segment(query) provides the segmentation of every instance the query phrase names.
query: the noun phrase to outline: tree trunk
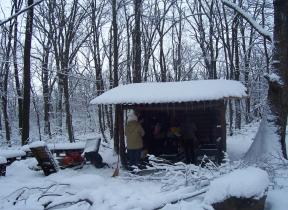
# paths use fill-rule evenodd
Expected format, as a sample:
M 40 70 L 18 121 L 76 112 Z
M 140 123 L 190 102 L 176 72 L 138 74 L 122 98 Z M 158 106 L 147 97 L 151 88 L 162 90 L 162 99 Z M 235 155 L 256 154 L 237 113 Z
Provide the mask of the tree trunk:
M 58 75 L 58 88 L 57 92 L 56 107 L 56 132 L 58 135 L 62 135 L 62 117 L 63 109 L 62 105 L 63 101 L 63 77 L 60 71 L 56 74 Z
M 238 81 L 240 80 L 240 66 L 239 51 L 238 34 L 238 29 L 239 23 L 238 19 L 236 19 L 235 26 L 234 30 L 235 30 L 234 42 L 235 44 L 235 70 L 234 77 L 235 75 L 235 80 Z M 240 99 L 236 99 L 235 102 L 235 128 L 237 129 L 241 129 L 241 120 Z
M 268 106 L 270 106 L 271 114 L 271 121 L 270 123 L 276 125 L 276 133 L 278 136 L 278 141 L 280 142 L 283 156 L 287 159 L 286 147 L 285 143 L 286 131 L 287 118 L 288 110 L 287 104 L 288 104 L 288 44 L 288 0 L 274 0 L 274 53 L 273 58 L 272 71 L 275 75 L 279 77 L 279 80 L 274 81 L 273 77 L 270 77 L 269 83 L 268 98 Z
M 0 91 L 2 102 L 2 110 L 3 114 L 4 122 L 6 137 L 6 141 L 9 146 L 11 143 L 11 130 L 8 113 L 8 81 L 9 75 L 10 61 L 10 57 L 12 45 L 12 39 L 13 25 L 10 21 L 9 29 L 7 30 L 8 32 L 8 39 L 5 53 L 4 54 L 4 61 L 2 67 L 3 74 L 0 75 Z M 6 37 L 6 34 L 3 35 Z
M 109 130 L 110 138 L 113 138 L 114 133 L 113 118 L 113 110 L 112 105 L 107 105 L 103 106 L 105 107 L 105 114 L 107 119 L 107 123 Z
M 159 46 L 160 44 L 159 60 L 160 68 L 161 82 L 166 82 L 167 80 L 167 73 L 166 64 L 164 52 L 163 45 L 163 34 L 159 32 L 160 39 Z
M 44 55 L 42 63 L 42 83 L 43 93 L 44 111 L 44 134 L 49 136 L 50 139 L 51 137 L 50 118 L 49 114 L 50 108 L 50 103 L 49 84 L 49 78 L 48 65 L 49 57 L 50 41 L 48 41 L 46 45 L 44 47 Z
M 65 105 L 66 119 L 66 123 L 68 135 L 70 143 L 76 142 L 75 141 L 73 127 L 72 121 L 72 117 L 70 109 L 70 102 L 69 97 L 70 99 L 69 93 L 68 71 L 68 66 L 64 68 L 65 75 L 64 76 L 64 97 Z
M 30 106 L 30 83 L 31 79 L 30 70 L 30 61 L 31 47 L 32 39 L 33 19 L 33 6 L 27 13 L 26 27 L 25 32 L 24 55 L 24 59 L 23 80 L 23 85 L 24 83 L 23 90 L 23 118 L 22 130 L 22 145 L 26 145 L 28 143 L 29 139 L 29 132 Z M 33 0 L 28 0 L 28 6 L 32 5 L 33 4 Z
M 127 38 L 126 45 L 127 43 L 126 50 L 127 59 L 126 66 L 126 72 L 127 70 L 126 77 L 127 83 L 132 83 L 131 70 L 131 51 L 130 40 L 131 36 L 130 29 L 130 25 L 129 21 L 130 17 L 127 13 L 127 5 L 124 4 L 125 21 L 126 23 L 126 34 Z
M 2 128 L 3 130 L 2 125 L 2 114 L 0 112 L 0 136 L 2 139 Z M 0 110 L 1 112 L 1 108 Z
M 245 32 L 245 27 L 243 23 L 243 20 L 241 20 L 241 26 L 240 30 L 242 39 L 242 47 L 244 55 L 244 82 L 245 86 L 247 89 L 247 93 L 248 97 L 245 100 L 245 120 L 246 124 L 250 123 L 251 121 L 251 111 L 250 92 L 250 84 L 249 75 L 251 70 L 250 67 L 250 62 L 252 49 L 249 46 L 251 46 L 253 42 L 253 38 L 255 33 L 253 29 L 251 29 L 248 46 L 249 47 L 246 47 Z
M 120 105 L 115 105 L 115 118 L 114 123 L 115 121 L 114 130 L 114 138 L 113 136 L 114 142 L 114 151 L 118 154 L 119 154 L 121 145 L 120 146 L 119 131 L 119 119 L 120 121 L 119 117 L 121 113 L 120 112 Z
M 100 130 L 101 133 L 103 138 L 104 142 L 107 142 L 107 139 L 105 135 L 105 120 L 104 109 L 103 111 L 104 106 L 102 105 L 98 105 L 98 119 Z
M 135 24 L 133 32 L 133 73 L 133 83 L 137 83 L 141 82 L 141 31 L 140 24 L 142 5 L 142 0 L 133 0 L 134 4 L 135 22 Z
M 40 117 L 40 113 L 38 108 L 37 105 L 36 96 L 37 98 L 35 91 L 34 93 L 33 89 L 31 89 L 32 95 L 32 101 L 34 108 L 35 114 L 36 112 L 36 117 L 37 125 L 38 129 L 39 141 L 42 141 L 41 134 L 41 130 Z
M 266 67 L 266 72 L 268 75 L 269 71 L 270 59 L 268 52 L 267 44 L 267 40 L 264 36 L 263 38 L 263 42 L 265 55 Z M 264 10 L 266 5 L 266 0 L 264 0 L 263 3 L 261 10 L 262 22 L 262 26 L 264 29 L 265 23 L 265 14 Z
M 255 139 L 246 155 L 247 160 L 255 161 L 255 158 L 266 158 L 271 159 L 279 157 L 287 158 L 285 141 L 288 109 L 287 105 L 288 103 L 288 52 L 288 0 L 274 0 L 274 44 L 272 68 L 272 74 L 267 76 L 269 86 L 266 109 L 261 123 L 257 133 Z
M 228 103 L 229 107 L 229 135 L 232 136 L 233 134 L 233 112 L 234 114 L 233 108 L 232 101 L 230 98 Z
M 18 99 L 18 121 L 19 133 L 21 136 L 22 132 L 22 118 L 23 112 L 22 114 L 23 102 L 22 89 L 20 84 L 18 67 L 17 54 L 18 35 L 18 22 L 17 17 L 15 17 L 14 22 L 14 35 L 13 52 L 13 56 L 14 74 L 15 82 L 17 97 L 18 95 L 17 101 Z M 18 4 L 18 0 L 14 0 L 15 8 L 15 13 L 17 13 L 22 4 L 21 0 Z

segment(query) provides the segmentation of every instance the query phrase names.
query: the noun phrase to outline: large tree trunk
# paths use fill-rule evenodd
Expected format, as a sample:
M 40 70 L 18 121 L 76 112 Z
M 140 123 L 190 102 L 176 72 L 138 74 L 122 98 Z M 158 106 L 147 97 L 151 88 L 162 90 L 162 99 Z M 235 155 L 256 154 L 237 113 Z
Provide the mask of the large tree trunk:
M 8 82 L 9 70 L 10 64 L 9 59 L 11 51 L 12 43 L 12 38 L 13 24 L 10 22 L 8 33 L 8 39 L 6 51 L 4 56 L 5 62 L 4 60 L 3 71 L 3 75 L 0 75 L 3 78 L 0 78 L 2 80 L 0 83 L 0 88 L 2 103 L 2 108 L 4 121 L 6 136 L 6 141 L 9 146 L 11 143 L 11 129 L 8 114 Z
M 270 120 L 276 125 L 276 132 L 281 145 L 283 156 L 287 158 L 285 141 L 288 107 L 287 108 L 288 102 L 288 0 L 274 0 L 274 54 L 272 68 L 272 72 L 277 76 L 279 76 L 279 80 L 274 81 L 273 74 L 269 81 L 268 101 L 272 114 L 276 117 Z
M 44 53 L 42 67 L 42 83 L 43 93 L 44 111 L 44 134 L 49 136 L 50 139 L 51 137 L 50 118 L 49 114 L 50 108 L 50 103 L 49 84 L 49 78 L 48 65 L 49 57 L 50 41 L 48 41 L 46 45 L 44 47 Z
M 92 38 L 91 49 L 93 58 L 94 66 L 95 64 L 96 84 L 96 95 L 99 96 L 102 92 L 103 94 L 104 87 L 102 75 L 101 57 L 100 54 L 100 40 L 99 21 L 97 21 L 97 13 L 98 11 L 96 7 L 96 1 L 94 0 L 92 1 L 91 2 L 91 10 L 92 8 L 91 15 L 92 36 Z M 103 137 L 104 141 L 108 141 L 106 140 L 105 131 L 105 117 L 102 105 L 98 105 L 98 121 L 100 129 L 100 131 Z
M 36 120 L 38 129 L 39 141 L 42 141 L 41 129 L 40 118 L 40 112 L 37 105 L 38 104 L 37 101 L 36 96 L 37 98 L 37 96 L 34 90 L 32 89 L 31 88 L 32 96 L 32 101 L 34 108 L 34 109 L 36 116 Z
M 135 24 L 133 32 L 133 72 L 133 83 L 137 83 L 141 82 L 141 31 L 140 24 L 142 5 L 142 0 L 133 0 L 134 4 L 135 22 Z
M 62 107 L 63 101 L 63 77 L 60 71 L 58 73 L 58 88 L 57 92 L 56 107 L 56 129 L 55 129 L 57 134 L 62 135 L 62 129 L 63 121 L 62 123 L 63 106 Z
M 288 0 L 274 0 L 274 47 L 272 67 L 272 73 L 267 77 L 269 86 L 266 110 L 254 141 L 246 155 L 246 160 L 252 160 L 256 158 L 265 158 L 272 159 L 274 156 L 287 158 L 285 140 L 285 136 L 287 120 L 288 106 L 287 108 L 288 100 L 288 29 Z
M 239 51 L 238 34 L 238 29 L 239 23 L 238 18 L 235 23 L 235 29 L 234 27 L 235 33 L 234 39 L 235 45 L 235 72 L 234 74 L 235 78 L 233 78 L 237 81 L 241 80 L 240 79 L 240 58 Z M 235 128 L 237 129 L 241 129 L 241 112 L 240 99 L 236 99 L 235 102 Z
M 163 46 L 163 35 L 160 30 L 159 33 L 160 39 L 159 46 L 160 44 L 159 57 L 159 62 L 160 68 L 161 82 L 166 82 L 167 80 L 167 71 L 165 58 Z
M 65 103 L 66 119 L 66 123 L 68 135 L 70 143 L 76 142 L 75 141 L 73 127 L 72 121 L 72 117 L 70 109 L 70 101 L 69 90 L 68 73 L 69 73 L 68 68 L 68 64 L 64 71 L 65 72 L 64 81 L 64 99 Z
M 244 56 L 244 82 L 245 86 L 247 89 L 247 94 L 248 96 L 245 101 L 245 120 L 246 124 L 250 123 L 251 121 L 251 111 L 250 92 L 250 82 L 249 78 L 250 70 L 250 62 L 252 50 L 250 46 L 252 45 L 253 40 L 255 32 L 254 30 L 251 30 L 249 40 L 248 47 L 246 46 L 245 33 L 245 27 L 242 19 L 241 24 L 241 26 L 240 30 L 242 39 L 242 45 Z
M 24 60 L 23 81 L 23 85 L 24 83 L 23 92 L 23 110 L 22 139 L 22 145 L 24 145 L 28 143 L 29 139 L 29 133 L 30 105 L 30 83 L 31 79 L 30 70 L 30 61 L 31 47 L 32 39 L 33 19 L 33 7 L 28 11 L 27 15 L 26 26 L 25 34 L 24 55 Z M 33 0 L 28 0 L 28 6 L 32 5 L 33 4 Z
M 7 70 L 5 67 L 4 81 L 3 84 L 2 102 L 2 106 L 4 121 L 6 137 L 6 141 L 9 146 L 11 143 L 11 129 L 8 114 L 8 100 L 7 93 L 8 79 L 8 75 L 9 65 Z
M 2 115 L 0 111 L 0 138 L 2 138 Z M 0 110 L 1 112 L 1 108 Z
M 113 0 L 112 3 L 112 20 L 113 40 L 113 64 L 113 87 L 117 87 L 118 85 L 118 33 L 117 14 L 117 4 L 116 0 Z M 119 105 L 116 105 L 115 110 L 115 117 L 114 136 L 114 149 L 117 154 L 119 153 L 119 129 L 119 123 L 118 125 L 119 119 Z
M 22 88 L 20 84 L 19 74 L 18 67 L 17 53 L 18 37 L 18 22 L 17 17 L 15 17 L 14 22 L 14 35 L 13 52 L 13 56 L 14 74 L 16 90 L 18 98 L 17 97 L 18 105 L 18 120 L 19 134 L 23 133 L 22 132 L 22 119 L 23 115 L 22 111 L 23 105 Z M 15 8 L 15 13 L 17 13 L 22 4 L 22 1 L 18 2 L 17 0 L 14 0 Z

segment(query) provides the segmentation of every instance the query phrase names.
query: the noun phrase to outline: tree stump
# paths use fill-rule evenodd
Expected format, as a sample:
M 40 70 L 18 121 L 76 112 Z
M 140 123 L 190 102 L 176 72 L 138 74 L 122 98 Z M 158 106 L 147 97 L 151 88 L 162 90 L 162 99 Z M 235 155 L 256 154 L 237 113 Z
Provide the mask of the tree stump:
M 265 194 L 263 197 L 259 199 L 249 198 L 243 198 L 231 197 L 227 199 L 222 202 L 218 203 L 216 203 L 212 205 L 215 210 L 264 210 L 265 202 L 267 196 Z

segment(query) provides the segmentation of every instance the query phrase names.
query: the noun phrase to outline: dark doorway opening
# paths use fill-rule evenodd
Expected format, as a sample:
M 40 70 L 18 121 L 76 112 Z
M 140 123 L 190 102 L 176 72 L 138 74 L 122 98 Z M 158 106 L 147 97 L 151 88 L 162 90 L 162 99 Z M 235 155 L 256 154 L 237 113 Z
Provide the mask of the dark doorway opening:
M 224 150 L 221 137 L 222 137 L 222 128 L 219 110 L 211 108 L 206 109 L 190 110 L 165 110 L 161 109 L 149 110 L 142 110 L 140 109 L 136 110 L 139 116 L 139 120 L 142 124 L 145 131 L 145 135 L 143 139 L 144 143 L 144 149 L 147 153 L 176 162 L 181 161 L 188 163 L 199 163 L 204 155 L 209 156 L 215 161 L 218 162 L 221 157 L 220 151 Z

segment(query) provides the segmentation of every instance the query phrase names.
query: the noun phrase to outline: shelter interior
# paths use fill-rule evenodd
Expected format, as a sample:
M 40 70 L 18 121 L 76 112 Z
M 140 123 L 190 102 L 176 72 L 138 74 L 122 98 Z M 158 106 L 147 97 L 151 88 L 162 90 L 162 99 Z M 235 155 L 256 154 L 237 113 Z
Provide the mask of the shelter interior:
M 209 101 L 182 103 L 150 104 L 127 105 L 123 108 L 126 110 L 133 109 L 138 116 L 138 120 L 142 125 L 145 131 L 145 136 L 143 137 L 144 149 L 147 153 L 173 161 L 181 161 L 189 163 L 200 163 L 205 155 L 211 160 L 215 162 L 221 162 L 223 151 L 226 151 L 226 133 L 225 110 L 224 100 L 219 100 L 217 101 Z

